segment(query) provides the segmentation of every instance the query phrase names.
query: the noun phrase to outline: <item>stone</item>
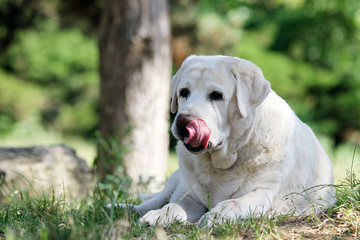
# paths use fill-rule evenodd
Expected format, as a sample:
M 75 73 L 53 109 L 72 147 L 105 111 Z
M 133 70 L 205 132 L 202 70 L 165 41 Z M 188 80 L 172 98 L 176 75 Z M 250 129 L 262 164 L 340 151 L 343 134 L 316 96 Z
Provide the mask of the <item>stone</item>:
M 42 196 L 45 193 L 54 193 L 58 196 L 68 199 L 73 197 L 80 198 L 84 198 L 93 188 L 94 184 L 94 170 L 88 166 L 85 160 L 78 157 L 73 149 L 63 145 L 56 145 L 52 146 L 40 146 L 20 148 L 0 148 L 0 180 L 2 195 L 17 191 L 18 192 L 28 192 L 32 195 Z

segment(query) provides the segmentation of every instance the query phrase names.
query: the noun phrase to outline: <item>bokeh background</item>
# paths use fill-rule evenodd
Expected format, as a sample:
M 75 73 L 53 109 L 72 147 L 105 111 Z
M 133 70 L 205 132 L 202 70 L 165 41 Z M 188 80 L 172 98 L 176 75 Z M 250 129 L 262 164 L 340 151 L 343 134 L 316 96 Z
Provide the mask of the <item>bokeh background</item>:
M 184 59 L 190 54 L 220 54 L 236 56 L 251 60 L 260 67 L 276 92 L 286 100 L 301 119 L 311 126 L 320 139 L 333 162 L 337 180 L 342 179 L 351 168 L 358 169 L 360 164 L 355 157 L 359 143 L 360 127 L 360 0 L 340 0 L 229 0 L 225 1 L 205 0 L 169 0 L 172 31 L 173 71 L 177 70 Z M 70 0 L 66 1 L 54 0 L 0 0 L 0 147 L 59 144 L 63 143 L 73 147 L 91 166 L 96 156 L 96 146 L 98 115 L 99 81 L 99 65 L 98 32 L 104 0 Z M 170 138 L 169 174 L 177 167 L 174 151 L 175 140 Z

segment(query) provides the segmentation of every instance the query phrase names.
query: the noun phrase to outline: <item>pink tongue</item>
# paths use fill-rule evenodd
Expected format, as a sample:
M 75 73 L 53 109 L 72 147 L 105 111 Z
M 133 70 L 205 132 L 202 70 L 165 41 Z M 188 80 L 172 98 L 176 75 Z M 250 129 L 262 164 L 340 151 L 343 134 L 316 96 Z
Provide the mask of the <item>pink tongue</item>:
M 204 146 L 205 150 L 207 148 L 210 137 L 211 131 L 207 126 L 205 122 L 201 119 L 192 119 L 194 120 L 190 121 L 186 127 L 189 133 L 189 137 L 185 137 L 184 141 L 186 144 L 190 144 L 191 146 L 195 148 L 200 146 Z

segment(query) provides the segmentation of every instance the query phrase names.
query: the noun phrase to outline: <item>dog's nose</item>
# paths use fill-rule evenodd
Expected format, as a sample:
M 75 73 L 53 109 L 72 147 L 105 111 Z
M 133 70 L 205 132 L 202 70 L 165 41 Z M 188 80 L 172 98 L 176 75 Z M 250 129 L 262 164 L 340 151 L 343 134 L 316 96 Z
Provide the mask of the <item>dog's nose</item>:
M 189 136 L 189 133 L 186 127 L 190 121 L 194 119 L 193 117 L 187 114 L 181 114 L 177 117 L 176 122 L 176 127 L 177 133 L 181 139 L 181 140 Z

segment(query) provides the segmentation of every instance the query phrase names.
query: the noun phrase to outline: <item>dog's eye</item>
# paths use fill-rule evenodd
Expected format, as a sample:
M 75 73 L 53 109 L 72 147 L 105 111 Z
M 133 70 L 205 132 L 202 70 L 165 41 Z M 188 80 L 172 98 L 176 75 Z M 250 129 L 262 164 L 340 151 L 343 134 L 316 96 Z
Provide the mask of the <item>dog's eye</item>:
M 180 94 L 179 92 L 180 97 L 187 98 L 189 97 L 190 93 L 190 91 L 186 88 L 184 88 L 180 90 Z
M 209 96 L 210 100 L 214 101 L 218 101 L 223 100 L 223 95 L 222 93 L 217 91 L 212 91 L 214 92 L 211 92 Z

